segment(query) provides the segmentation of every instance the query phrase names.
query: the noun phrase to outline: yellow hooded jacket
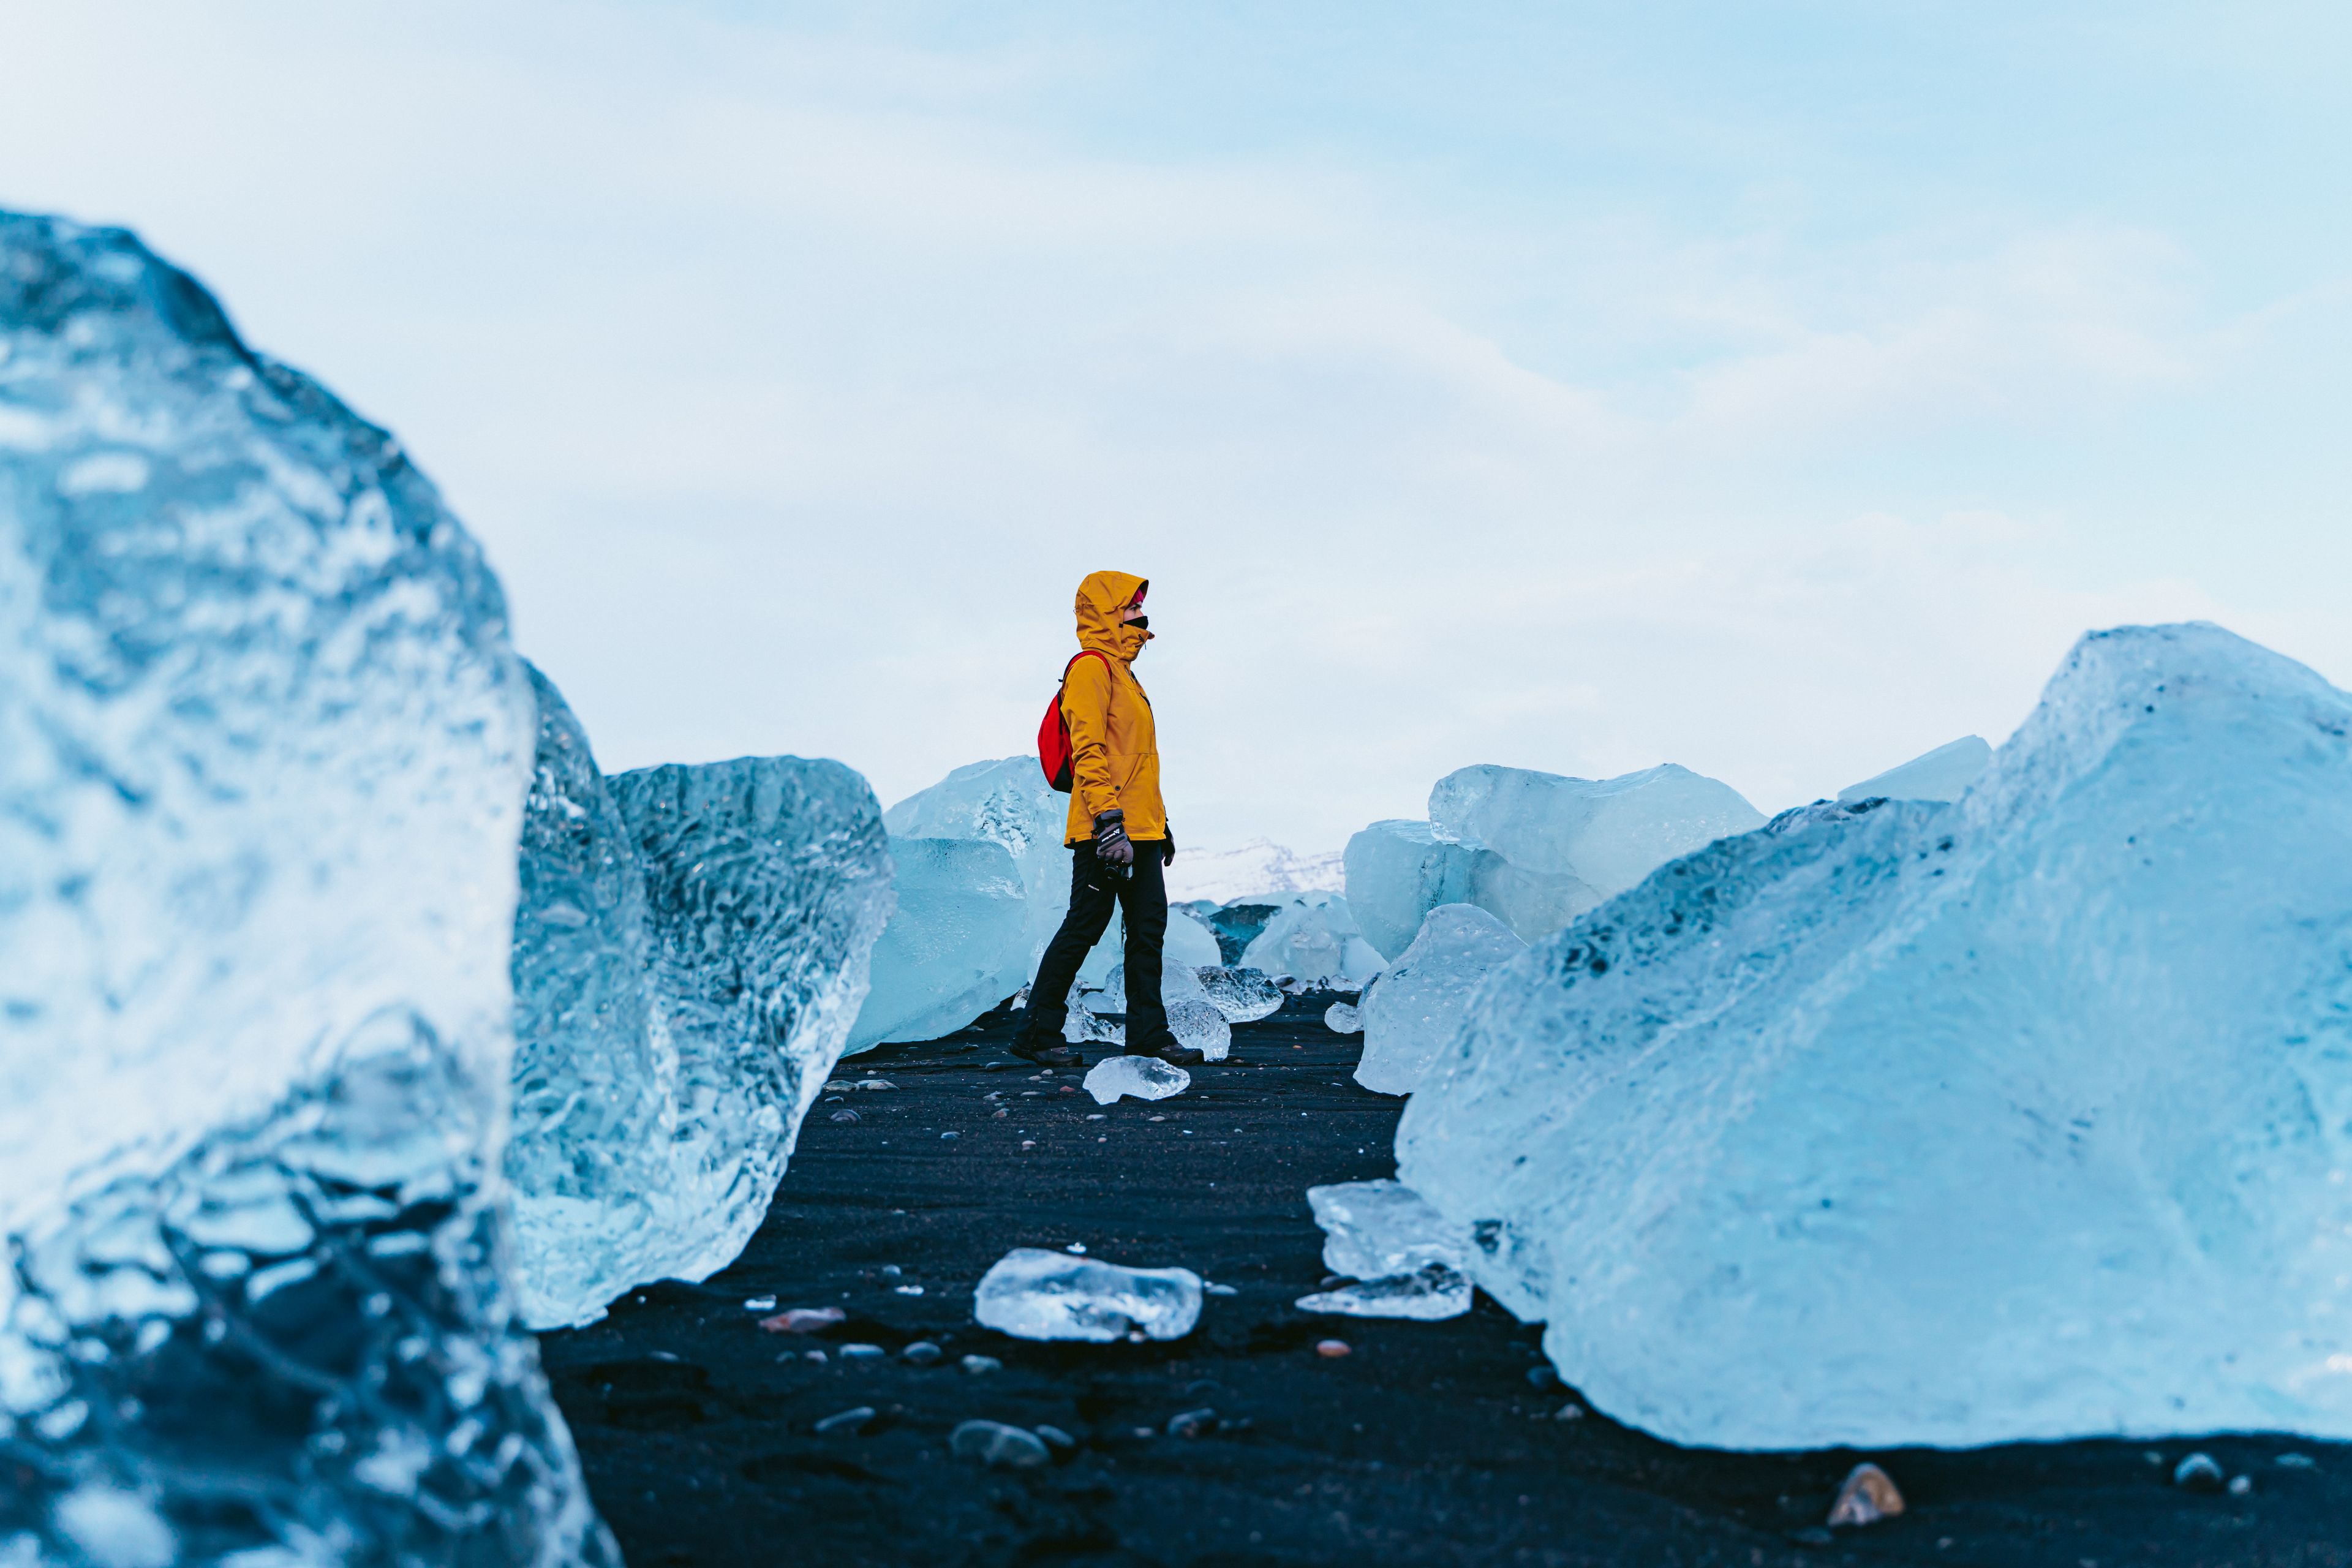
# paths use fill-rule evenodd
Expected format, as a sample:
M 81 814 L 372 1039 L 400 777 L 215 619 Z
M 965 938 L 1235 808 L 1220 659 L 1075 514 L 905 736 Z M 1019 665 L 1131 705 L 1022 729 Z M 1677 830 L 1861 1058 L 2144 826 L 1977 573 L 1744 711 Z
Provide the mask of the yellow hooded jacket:
M 1148 580 L 1120 572 L 1097 572 L 1085 578 L 1075 600 L 1079 647 L 1104 652 L 1109 658 L 1079 658 L 1069 668 L 1059 701 L 1073 747 L 1071 802 L 1066 821 L 1066 845 L 1091 841 L 1096 816 L 1115 808 L 1123 810 L 1126 832 L 1133 841 L 1164 840 L 1169 830 L 1160 793 L 1155 727 L 1150 704 L 1129 666 L 1151 633 L 1118 618 L 1148 588 Z

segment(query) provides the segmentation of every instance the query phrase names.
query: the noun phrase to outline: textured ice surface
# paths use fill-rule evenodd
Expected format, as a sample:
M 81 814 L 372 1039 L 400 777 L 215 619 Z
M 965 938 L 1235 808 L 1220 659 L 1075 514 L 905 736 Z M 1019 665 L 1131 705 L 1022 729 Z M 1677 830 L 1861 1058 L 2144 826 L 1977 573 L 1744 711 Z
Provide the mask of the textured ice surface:
M 887 1041 L 930 1040 L 955 1032 L 1018 991 L 1027 977 L 1029 962 L 1028 908 L 1019 868 L 1001 844 L 989 839 L 899 838 L 890 840 L 897 906 L 871 957 L 871 987 L 850 1037 L 848 1050 L 856 1053 Z
M 1724 836 L 1751 831 L 1765 821 L 1760 813 L 1726 784 L 1670 763 L 1600 782 L 1486 764 L 1456 770 L 1432 788 L 1429 820 L 1439 835 L 1481 844 L 1528 873 L 1575 876 L 1605 899 L 1633 886 L 1658 867 Z
M 990 1268 L 978 1285 L 973 1315 L 980 1325 L 1024 1339 L 1113 1342 L 1139 1330 L 1153 1340 L 1174 1340 L 1188 1334 L 1197 1323 L 1202 1302 L 1202 1280 L 1193 1271 L 1182 1268 L 1131 1268 L 1092 1258 L 1025 1247 L 1010 1252 Z
M 1108 1105 L 1125 1096 L 1154 1101 L 1181 1093 L 1191 1085 L 1191 1075 L 1182 1068 L 1151 1057 L 1115 1055 L 1104 1059 L 1087 1071 L 1082 1086 L 1100 1104 Z
M 2117 630 L 2084 638 L 1994 763 L 1958 803 L 1810 807 L 1676 863 L 1501 971 L 1402 1118 L 1400 1176 L 1478 1240 L 1473 1276 L 1520 1316 L 1549 1319 L 1546 1347 L 1565 1378 L 1608 1413 L 1679 1442 L 1739 1447 L 1960 1445 L 2096 1434 L 2269 1429 L 2352 1436 L 2352 701 L 2304 668 L 2207 625 Z
M 1230 1023 L 1252 1022 L 1272 1016 L 1281 1005 L 1285 995 L 1262 972 L 1241 967 L 1204 966 L 1196 972 L 1202 987 L 1202 993 Z
M 1478 844 L 1443 837 L 1426 822 L 1390 820 L 1375 823 L 1351 837 L 1346 850 L 1349 907 L 1367 942 L 1384 957 L 1393 960 L 1411 943 L 1430 910 L 1446 903 L 1468 903 L 1486 910 L 1525 940 L 1539 940 L 1601 901 L 1601 895 L 1575 873 L 1530 870 Z
M 1225 1060 L 1231 1047 L 1231 1028 L 1223 1014 L 1203 996 L 1185 997 L 1167 1005 L 1171 1031 L 1182 1046 L 1202 1050 L 1207 1061 Z
M 891 910 L 890 865 L 876 801 L 861 774 L 836 762 L 784 756 L 647 769 L 614 775 L 609 782 L 646 868 L 652 950 L 650 989 L 677 1055 L 677 1107 L 671 1180 L 678 1227 L 640 1278 L 703 1279 L 732 1261 L 765 1214 L 805 1115 L 838 1058 L 866 993 L 868 958 Z
M 472 542 L 397 445 L 303 376 L 247 351 L 205 290 L 120 232 L 0 215 L 0 1485 L 11 1561 L 609 1561 L 530 1341 L 512 1326 L 497 1166 L 511 1053 L 509 960 L 533 709 L 496 584 Z
M 1460 1315 L 1472 1306 L 1473 1287 L 1465 1273 L 1468 1237 L 1398 1181 L 1378 1180 L 1311 1187 L 1307 1194 L 1318 1225 L 1326 1232 L 1323 1263 L 1333 1273 L 1350 1277 L 1359 1282 L 1299 1299 L 1296 1304 L 1304 1310 L 1374 1317 L 1434 1320 Z
M 1357 931 L 1345 899 L 1334 893 L 1297 894 L 1277 910 L 1242 956 L 1242 964 L 1270 975 L 1286 974 L 1311 984 L 1349 980 L 1359 984 L 1379 971 L 1383 961 Z
M 887 833 L 899 837 L 983 839 L 1003 846 L 1020 870 L 1026 905 L 1026 966 L 1022 979 L 1028 979 L 1067 910 L 1071 873 L 1070 853 L 1063 845 L 1068 797 L 1054 791 L 1045 779 L 1037 758 L 1024 755 L 958 767 L 939 784 L 895 804 L 883 816 Z
M 1946 801 L 1955 800 L 1990 764 L 1993 752 L 1982 738 L 1969 735 L 1938 747 L 1913 760 L 1841 791 L 1836 799 L 1850 805 L 1870 798 Z
M 1325 1010 L 1324 1020 L 1328 1028 L 1344 1035 L 1362 1032 L 1364 1024 L 1360 1010 L 1355 1004 L 1342 1001 L 1333 1003 Z
M 888 865 L 873 796 L 857 774 L 835 763 L 774 757 L 603 778 L 582 732 L 551 683 L 533 671 L 540 707 L 537 761 L 524 826 L 513 960 L 517 1039 L 513 1130 L 505 1165 L 513 1190 L 520 1304 L 525 1322 L 541 1329 L 590 1321 L 629 1287 L 661 1278 L 700 1279 L 731 1260 L 764 1211 L 807 1106 L 835 1060 L 866 990 L 867 960 L 889 908 Z
M 1444 1047 L 1451 1042 L 1476 987 L 1496 967 L 1527 950 L 1527 945 L 1493 915 L 1469 904 L 1446 904 L 1431 912 L 1415 940 L 1367 992 L 1359 1006 L 1366 1039 L 1354 1078 L 1363 1087 L 1386 1094 L 1410 1094 L 1418 1087 Z

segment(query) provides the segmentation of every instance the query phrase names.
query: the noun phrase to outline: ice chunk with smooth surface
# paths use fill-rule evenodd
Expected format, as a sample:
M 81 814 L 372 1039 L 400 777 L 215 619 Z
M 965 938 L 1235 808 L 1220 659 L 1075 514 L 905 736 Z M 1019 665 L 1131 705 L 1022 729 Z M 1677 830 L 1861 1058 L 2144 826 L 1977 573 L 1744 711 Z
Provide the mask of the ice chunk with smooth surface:
M 1367 942 L 1386 959 L 1395 959 L 1411 943 L 1430 910 L 1447 903 L 1475 904 L 1494 915 L 1525 941 L 1539 940 L 1601 902 L 1601 893 L 1574 872 L 1534 870 L 1516 864 L 1491 848 L 1443 837 L 1427 822 L 1392 820 L 1375 823 L 1350 838 L 1346 852 L 1348 904 Z
M 980 1325 L 1026 1340 L 1114 1342 L 1139 1331 L 1153 1340 L 1181 1339 L 1197 1325 L 1203 1291 L 1199 1275 L 1183 1268 L 1130 1268 L 1093 1258 L 1035 1248 L 1015 1248 L 990 1268 L 976 1290 L 974 1315 Z
M 1098 1104 L 1109 1105 L 1124 1096 L 1150 1101 L 1171 1097 L 1190 1087 L 1192 1076 L 1184 1069 L 1153 1057 L 1113 1055 L 1088 1069 L 1082 1085 Z
M 1677 1442 L 1733 1447 L 1899 1447 L 2258 1429 L 2352 1438 L 2352 700 L 2305 668 L 2208 625 L 2097 633 L 2076 645 L 2030 718 L 1959 802 L 1812 806 L 1679 861 L 1502 970 L 1480 994 L 1450 1061 L 1407 1104 L 1398 1141 L 1402 1178 L 1475 1237 L 1473 1278 L 1521 1317 L 1549 1321 L 1545 1347 L 1564 1378 L 1609 1414 Z
M 1262 972 L 1242 967 L 1204 966 L 1195 972 L 1206 998 L 1232 1024 L 1258 1021 L 1280 1010 L 1285 995 Z
M 1344 897 L 1328 893 L 1297 894 L 1270 919 L 1243 955 L 1242 964 L 1270 975 L 1286 974 L 1312 984 L 1347 980 L 1360 984 L 1380 971 L 1383 961 L 1357 931 Z
M 1364 1026 L 1360 1009 L 1354 1004 L 1342 1001 L 1333 1003 L 1325 1010 L 1324 1020 L 1328 1027 L 1343 1035 L 1360 1033 Z
M 13 1562 L 614 1562 L 530 1338 L 513 1326 L 498 1152 L 507 1121 L 517 844 L 532 756 L 533 708 L 497 583 L 464 529 L 396 443 L 305 376 L 248 351 L 205 289 L 122 232 L 0 214 L 0 1447 L 6 1454 L 0 1556 Z
M 1430 822 L 1440 836 L 1482 844 L 1522 870 L 1549 876 L 1573 876 L 1605 899 L 1634 886 L 1655 868 L 1721 837 L 1749 831 L 1764 823 L 1763 816 L 1727 784 L 1670 763 L 1611 779 L 1595 781 L 1487 764 L 1460 769 L 1438 782 L 1430 796 Z
M 1024 979 L 1034 975 L 1036 963 L 1066 913 L 1071 884 L 1071 857 L 1064 843 L 1069 797 L 1052 790 L 1035 756 L 1025 755 L 969 764 L 953 770 L 942 782 L 893 805 L 884 816 L 885 827 L 894 837 L 983 839 L 1003 846 L 1019 868 L 1024 890 L 1027 953 Z
M 1410 1094 L 1419 1087 L 1454 1037 L 1474 991 L 1494 969 L 1528 949 L 1508 928 L 1484 910 L 1466 904 L 1448 904 L 1431 912 L 1412 944 L 1381 976 L 1359 1005 L 1366 1040 L 1353 1078 L 1364 1087 L 1384 1094 Z
M 1837 800 L 1847 805 L 1871 798 L 1943 801 L 1956 800 L 1990 763 L 1993 752 L 1982 738 L 1969 735 L 1938 747 L 1909 762 L 1840 791 Z
M 889 842 L 896 907 L 872 954 L 869 992 L 848 1038 L 847 1053 L 860 1052 L 883 1042 L 933 1040 L 963 1027 L 1019 990 L 1028 973 L 1027 903 L 1019 868 L 1006 849 L 994 840 L 894 837 Z

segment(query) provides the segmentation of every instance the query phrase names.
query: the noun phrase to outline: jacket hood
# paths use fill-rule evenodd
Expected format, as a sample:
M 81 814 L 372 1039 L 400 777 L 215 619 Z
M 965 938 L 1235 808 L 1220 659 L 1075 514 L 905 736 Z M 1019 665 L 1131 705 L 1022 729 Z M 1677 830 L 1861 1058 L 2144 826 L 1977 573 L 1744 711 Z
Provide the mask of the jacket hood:
M 1120 614 L 1148 590 L 1148 579 L 1124 573 L 1105 571 L 1090 574 L 1079 586 L 1076 600 L 1076 632 L 1080 647 L 1107 652 L 1124 661 L 1131 662 L 1151 634 L 1147 630 L 1119 621 Z

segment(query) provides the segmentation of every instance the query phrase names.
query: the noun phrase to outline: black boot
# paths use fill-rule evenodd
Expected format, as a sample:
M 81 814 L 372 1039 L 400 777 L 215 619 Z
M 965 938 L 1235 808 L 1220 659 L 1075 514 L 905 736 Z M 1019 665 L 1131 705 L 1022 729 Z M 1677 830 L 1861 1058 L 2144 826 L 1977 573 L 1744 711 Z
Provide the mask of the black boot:
M 1123 1054 L 1155 1058 L 1175 1066 L 1190 1068 L 1206 1062 L 1205 1053 L 1199 1049 L 1183 1046 L 1171 1033 L 1163 1033 L 1123 1047 Z
M 1012 1054 L 1034 1064 L 1057 1069 L 1078 1069 L 1085 1066 L 1082 1055 L 1074 1047 L 1063 1041 L 1050 1037 L 1034 1038 L 1024 1034 L 1007 1046 Z

